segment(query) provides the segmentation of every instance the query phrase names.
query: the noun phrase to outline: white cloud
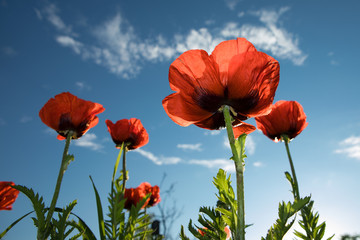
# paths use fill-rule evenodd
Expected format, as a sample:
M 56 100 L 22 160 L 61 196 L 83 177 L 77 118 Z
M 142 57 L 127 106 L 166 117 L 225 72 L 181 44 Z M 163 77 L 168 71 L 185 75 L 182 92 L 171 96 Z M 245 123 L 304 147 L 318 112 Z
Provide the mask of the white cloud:
M 21 123 L 27 123 L 33 120 L 33 118 L 29 116 L 23 116 L 20 120 Z
M 236 15 L 240 18 L 244 16 L 245 16 L 245 12 L 242 11 L 240 12 Z
M 307 57 L 299 48 L 298 38 L 284 29 L 279 27 L 279 19 L 289 8 L 282 8 L 278 11 L 263 10 L 249 13 L 259 19 L 259 25 L 249 24 L 244 24 L 240 25 L 234 22 L 227 22 L 223 27 L 210 29 L 208 24 L 205 23 L 203 28 L 197 29 L 190 29 L 186 34 L 175 34 L 172 39 L 166 39 L 160 34 L 154 38 L 143 39 L 138 36 L 133 26 L 119 13 L 102 23 L 95 25 L 92 29 L 92 33 L 95 40 L 89 44 L 82 40 L 73 30 L 71 26 L 66 24 L 59 16 L 59 10 L 55 4 L 50 4 L 41 12 L 37 13 L 39 19 L 47 19 L 55 28 L 59 33 L 55 40 L 62 46 L 70 48 L 74 52 L 85 60 L 89 60 L 108 69 L 112 73 L 124 78 L 130 78 L 137 75 L 146 61 L 153 62 L 170 60 L 190 49 L 203 49 L 210 53 L 215 47 L 218 44 L 222 41 L 239 37 L 244 37 L 254 44 L 257 49 L 270 52 L 270 54 L 276 58 L 291 60 L 296 65 L 302 65 Z M 230 9 L 235 6 L 239 0 L 225 0 Z M 240 14 L 242 17 L 245 13 Z
M 340 144 L 341 148 L 336 150 L 335 149 L 335 153 L 342 154 L 344 154 L 350 158 L 354 158 L 358 160 L 360 160 L 360 136 L 358 137 L 352 136 L 340 142 Z
M 64 22 L 58 15 L 59 11 L 58 7 L 54 4 L 49 4 L 44 8 L 42 12 L 36 13 L 39 19 L 42 19 L 42 13 L 43 13 L 48 21 L 58 30 L 67 34 L 71 34 L 72 33 L 72 29 L 71 26 L 67 26 Z
M 208 136 L 207 135 L 215 136 L 220 134 L 221 132 L 221 130 L 214 130 L 210 131 L 206 131 L 205 130 L 204 135 Z
M 79 81 L 77 82 L 75 82 L 75 84 L 78 88 L 80 90 L 85 90 L 83 89 L 89 90 L 92 88 L 85 83 L 86 82 Z
M 241 0 L 225 0 L 225 2 L 227 6 L 230 10 L 234 10 L 236 6 L 240 1 Z
M 278 27 L 278 20 L 282 14 L 289 10 L 289 8 L 281 8 L 278 12 L 274 11 L 264 10 L 252 12 L 252 15 L 259 17 L 259 20 L 265 25 L 261 26 L 257 26 L 249 24 L 244 24 L 240 26 L 236 23 L 232 22 L 226 24 L 225 28 L 221 32 L 222 36 L 227 37 L 232 37 L 232 38 L 241 36 L 246 38 L 255 45 L 258 49 L 271 52 L 275 58 L 286 59 L 290 60 L 296 65 L 302 65 L 308 56 L 299 49 L 298 38 L 294 37 L 293 35 L 282 28 Z
M 245 149 L 247 153 L 247 154 L 252 155 L 255 153 L 256 145 L 256 144 L 252 136 L 250 135 L 248 135 L 245 142 Z
M 6 121 L 4 119 L 0 118 L 0 126 L 2 126 L 6 125 Z
M 209 168 L 221 168 L 225 170 L 226 171 L 234 172 L 235 170 L 234 163 L 232 160 L 226 159 L 217 159 L 199 160 L 191 159 L 193 160 L 186 161 L 178 157 L 173 157 L 157 156 L 154 154 L 148 151 L 146 151 L 142 149 L 137 149 L 133 152 L 137 152 L 157 165 L 167 165 L 183 163 L 183 164 L 198 165 L 203 166 Z
M 164 165 L 176 164 L 180 162 L 182 162 L 181 158 L 177 157 L 169 157 L 159 156 L 161 157 L 156 156 L 152 153 L 144 150 L 142 149 L 137 149 L 133 151 L 136 152 L 137 152 L 146 158 L 150 160 L 157 165 L 161 165 L 166 164 Z
M 65 47 L 70 47 L 76 54 L 80 54 L 81 53 L 81 49 L 83 46 L 83 44 L 78 41 L 77 41 L 73 38 L 69 36 L 58 36 L 57 38 L 56 36 L 56 41 L 61 45 Z
M 12 47 L 8 46 L 6 46 L 2 48 L 1 51 L 2 53 L 10 57 L 13 57 L 17 55 L 18 54 L 16 50 L 15 51 Z
M 197 151 L 202 151 L 201 145 L 203 144 L 199 143 L 196 143 L 198 144 L 177 144 L 177 148 L 179 148 L 186 151 L 186 150 Z
M 86 134 L 82 136 L 82 137 L 78 139 L 73 141 L 74 145 L 78 146 L 83 147 L 89 148 L 93 150 L 99 150 L 103 148 L 103 146 L 102 145 L 95 142 L 95 141 L 97 138 L 97 136 L 95 134 L 91 133 L 86 133 Z
M 41 20 L 43 19 L 43 17 L 40 10 L 36 8 L 34 8 L 35 13 L 38 19 Z
M 258 162 L 254 162 L 253 165 L 255 167 L 261 167 L 265 165 L 261 162 L 257 161 Z
M 235 166 L 233 161 L 229 159 L 214 159 L 210 160 L 191 160 L 187 162 L 188 164 L 199 165 L 204 166 L 208 168 L 221 168 L 226 171 L 229 172 L 235 172 Z

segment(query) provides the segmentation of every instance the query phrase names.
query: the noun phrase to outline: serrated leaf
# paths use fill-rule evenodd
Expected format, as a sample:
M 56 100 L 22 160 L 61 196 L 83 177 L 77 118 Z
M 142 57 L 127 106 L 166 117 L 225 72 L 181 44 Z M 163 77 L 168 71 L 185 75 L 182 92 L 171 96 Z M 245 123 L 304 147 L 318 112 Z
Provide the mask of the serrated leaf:
M 181 239 L 182 240 L 190 240 L 185 234 L 183 225 L 181 225 L 181 230 L 179 235 Z
M 45 205 L 43 201 L 43 197 L 39 197 L 41 196 L 37 193 L 34 193 L 33 189 L 30 188 L 30 189 L 25 186 L 18 185 L 12 186 L 12 187 L 18 190 L 24 194 L 29 198 L 32 203 L 34 210 L 36 214 L 36 218 L 32 218 L 36 227 L 38 228 L 38 235 L 45 238 L 49 234 L 45 232 L 45 214 L 46 210 L 45 209 Z

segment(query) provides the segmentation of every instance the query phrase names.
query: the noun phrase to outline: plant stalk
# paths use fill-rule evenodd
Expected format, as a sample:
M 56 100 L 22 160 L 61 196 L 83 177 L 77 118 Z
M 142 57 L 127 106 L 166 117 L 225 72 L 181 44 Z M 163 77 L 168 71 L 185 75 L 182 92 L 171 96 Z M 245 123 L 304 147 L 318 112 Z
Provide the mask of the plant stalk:
M 283 135 L 282 137 L 284 140 L 287 153 L 291 170 L 294 183 L 295 187 L 294 192 L 294 198 L 297 200 L 301 199 L 300 198 L 299 188 L 297 179 L 295 171 L 295 168 L 292 159 L 289 148 L 289 144 L 290 140 L 287 135 Z
M 244 183 L 244 169 L 243 160 L 244 144 L 240 144 L 241 148 L 239 153 L 235 145 L 236 142 L 235 139 L 232 127 L 232 122 L 230 112 L 230 107 L 226 105 L 223 110 L 224 117 L 229 141 L 232 152 L 236 170 L 237 195 L 237 228 L 235 234 L 236 240 L 245 240 L 245 216 Z
M 46 238 L 47 233 L 49 233 L 50 229 L 49 230 L 51 220 L 55 209 L 57 200 L 60 192 L 61 182 L 62 184 L 62 179 L 69 163 L 72 159 L 71 156 L 68 155 L 68 151 L 73 133 L 73 131 L 69 131 L 67 135 L 65 146 L 64 148 L 62 160 L 56 184 L 55 189 L 51 203 L 45 222 L 45 233 L 42 234 L 43 238 Z
M 122 190 L 124 194 L 125 193 L 125 189 L 127 178 L 126 163 L 126 154 L 128 150 L 127 146 L 125 145 L 124 144 L 123 155 L 122 169 L 123 173 L 123 186 Z

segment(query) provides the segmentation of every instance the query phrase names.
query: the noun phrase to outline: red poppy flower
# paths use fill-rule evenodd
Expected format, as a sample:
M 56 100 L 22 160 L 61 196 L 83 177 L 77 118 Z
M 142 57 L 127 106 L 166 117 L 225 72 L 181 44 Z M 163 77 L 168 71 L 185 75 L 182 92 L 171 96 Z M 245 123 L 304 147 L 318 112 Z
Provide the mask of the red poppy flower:
M 11 187 L 10 185 L 16 185 L 12 182 L 1 181 L 0 184 L 0 210 L 12 210 L 12 205 L 18 197 L 19 191 Z
M 242 122 L 242 123 L 236 126 L 233 126 L 233 131 L 235 139 L 237 139 L 240 135 L 245 134 L 249 134 L 256 130 L 256 127 L 250 124 L 249 124 Z
M 142 207 L 142 208 L 154 206 L 160 202 L 161 201 L 160 196 L 160 189 L 157 185 L 152 187 L 149 183 L 145 182 L 143 182 L 136 188 L 126 188 L 125 191 L 124 198 L 126 199 L 125 206 L 124 208 L 130 210 L 132 205 L 136 206 L 137 203 L 141 200 L 146 197 L 147 194 L 151 193 L 151 196 L 147 200 Z
M 117 148 L 120 148 L 123 142 L 125 143 L 129 150 L 139 148 L 147 144 L 149 141 L 148 133 L 143 126 L 140 120 L 135 118 L 128 119 L 123 119 L 118 121 L 114 124 L 112 121 L 108 120 L 105 121 L 111 136 Z
M 277 143 L 280 140 L 282 135 L 287 135 L 289 139 L 293 139 L 305 129 L 308 124 L 306 121 L 306 116 L 301 105 L 295 101 L 284 101 L 283 100 L 276 102 L 273 106 L 272 111 L 268 115 L 255 118 L 257 126 L 265 135 Z
M 176 123 L 182 126 L 186 126 L 194 124 L 202 128 L 213 130 L 221 128 L 225 126 L 222 110 L 225 104 L 231 107 L 231 114 L 234 119 L 234 125 L 237 125 L 248 118 L 268 114 L 270 110 L 279 81 L 279 63 L 273 58 L 264 53 L 257 51 L 253 45 L 244 38 L 239 38 L 235 40 L 225 41 L 216 46 L 216 47 L 210 56 L 205 50 L 189 50 L 179 56 L 171 65 L 169 71 L 169 80 L 171 89 L 176 92 L 166 97 L 162 102 L 164 108 L 169 117 Z
M 87 132 L 91 128 L 97 125 L 98 121 L 96 114 L 102 113 L 105 110 L 101 104 L 96 103 L 89 101 L 84 100 L 77 97 L 68 92 L 63 93 L 59 94 L 49 100 L 43 107 L 40 111 L 39 115 L 41 119 L 45 124 L 59 133 L 57 138 L 60 140 L 66 139 L 66 137 L 69 131 L 74 131 L 72 138 L 75 139 L 79 138 Z
M 227 235 L 226 239 L 229 239 L 231 237 L 231 233 L 229 227 L 225 227 L 224 230 Z M 203 236 L 205 236 L 206 233 L 202 230 L 200 229 L 198 229 L 198 232 Z M 208 229 L 205 227 L 203 228 L 201 229 Z

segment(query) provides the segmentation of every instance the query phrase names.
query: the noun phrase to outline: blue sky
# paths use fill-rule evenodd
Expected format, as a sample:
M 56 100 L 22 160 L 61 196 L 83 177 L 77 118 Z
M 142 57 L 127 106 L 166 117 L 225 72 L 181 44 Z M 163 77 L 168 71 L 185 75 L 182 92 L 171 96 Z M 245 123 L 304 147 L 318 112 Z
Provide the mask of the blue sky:
M 174 203 L 181 213 L 172 230 L 173 236 L 177 235 L 181 224 L 186 225 L 190 219 L 197 220 L 198 207 L 216 205 L 215 188 L 211 182 L 220 166 L 233 174 L 230 149 L 226 145 L 225 131 L 207 131 L 194 126 L 180 127 L 170 120 L 161 106 L 162 99 L 171 93 L 167 77 L 170 63 L 185 50 L 201 48 L 210 52 L 221 41 L 245 36 L 258 49 L 274 57 L 280 64 L 280 81 L 275 100 L 296 100 L 302 104 L 310 125 L 290 145 L 302 196 L 311 194 L 322 220 L 327 220 L 327 236 L 335 233 L 338 240 L 343 233 L 359 233 L 360 193 L 360 141 L 359 80 L 358 73 L 360 3 L 353 1 L 300 1 L 198 0 L 166 1 L 162 0 L 106 1 L 38 1 L 0 0 L 0 82 L 2 91 L 0 95 L 0 143 L 1 157 L 0 180 L 28 186 L 43 195 L 48 205 L 51 200 L 64 143 L 56 139 L 56 133 L 44 125 L 38 117 L 38 112 L 48 99 L 66 90 L 81 98 L 102 104 L 106 110 L 99 115 L 100 123 L 82 138 L 72 143 L 70 151 L 75 157 L 64 177 L 58 205 L 63 206 L 75 199 L 79 200 L 75 210 L 97 233 L 95 200 L 89 176 L 93 177 L 105 206 L 114 163 L 118 153 L 106 129 L 105 118 L 114 121 L 125 118 L 139 118 L 149 133 L 150 142 L 138 151 L 129 152 L 127 160 L 130 173 L 129 187 L 135 187 L 145 180 L 156 186 L 167 174 L 161 189 L 166 189 L 175 183 L 175 191 L 166 202 L 169 207 Z M 260 239 L 276 218 L 278 201 L 291 199 L 290 187 L 282 173 L 289 170 L 284 144 L 270 141 L 258 131 L 248 136 L 245 181 L 246 222 L 255 224 L 247 229 L 247 239 Z M 0 231 L 33 208 L 26 196 L 20 195 L 12 211 L 0 211 Z M 6 239 L 35 238 L 36 234 L 31 218 L 26 218 L 7 235 Z M 158 213 L 156 206 L 151 212 Z

